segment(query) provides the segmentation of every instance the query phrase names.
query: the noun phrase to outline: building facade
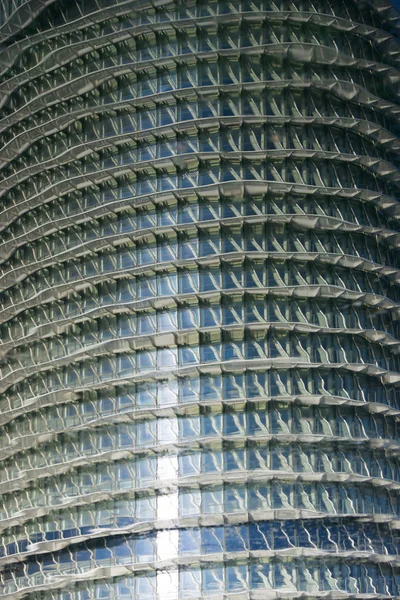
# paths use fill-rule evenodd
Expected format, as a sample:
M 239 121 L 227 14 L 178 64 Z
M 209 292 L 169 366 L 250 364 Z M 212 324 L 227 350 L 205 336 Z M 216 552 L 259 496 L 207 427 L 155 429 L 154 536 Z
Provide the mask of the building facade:
M 398 15 L 386 0 L 3 0 L 0 11 L 0 197 L 0 597 L 15 600 L 157 600 L 307 598 L 400 598 L 399 328 L 400 56 Z

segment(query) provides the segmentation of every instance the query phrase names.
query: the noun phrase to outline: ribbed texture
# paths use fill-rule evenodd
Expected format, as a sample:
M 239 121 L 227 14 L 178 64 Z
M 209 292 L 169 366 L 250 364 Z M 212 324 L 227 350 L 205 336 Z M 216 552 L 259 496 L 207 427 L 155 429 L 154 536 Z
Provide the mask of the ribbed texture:
M 400 598 L 400 344 L 399 333 L 400 55 L 398 15 L 386 0 L 164 0 L 152 3 L 145 0 L 9 0 L 0 7 L 0 172 L 0 598 L 39 600 L 247 600 L 293 598 Z

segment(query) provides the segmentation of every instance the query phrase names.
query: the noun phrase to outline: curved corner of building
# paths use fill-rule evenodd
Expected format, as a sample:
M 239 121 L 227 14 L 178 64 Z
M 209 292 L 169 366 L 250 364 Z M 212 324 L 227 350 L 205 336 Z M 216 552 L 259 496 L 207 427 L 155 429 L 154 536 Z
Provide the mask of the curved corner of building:
M 297 599 L 390 600 L 400 597 L 400 291 L 400 94 L 399 15 L 388 0 L 0 0 L 0 600 L 220 600 Z

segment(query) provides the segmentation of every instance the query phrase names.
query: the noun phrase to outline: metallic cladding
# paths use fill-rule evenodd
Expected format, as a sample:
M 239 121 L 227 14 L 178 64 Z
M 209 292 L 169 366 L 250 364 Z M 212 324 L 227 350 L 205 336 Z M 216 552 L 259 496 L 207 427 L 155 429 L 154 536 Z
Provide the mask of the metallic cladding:
M 333 0 L 43 0 L 9 0 L 0 6 L 0 169 L 0 597 L 14 600 L 157 600 L 305 598 L 400 598 L 399 251 L 400 128 L 398 15 L 387 1 Z

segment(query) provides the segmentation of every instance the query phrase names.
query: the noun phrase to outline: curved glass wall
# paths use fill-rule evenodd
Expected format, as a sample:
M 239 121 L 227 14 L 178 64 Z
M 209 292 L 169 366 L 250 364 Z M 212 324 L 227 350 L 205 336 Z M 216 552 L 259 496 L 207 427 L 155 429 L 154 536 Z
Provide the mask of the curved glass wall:
M 399 16 L 387 0 L 43 0 L 13 0 L 0 5 L 0 531 L 0 596 L 9 600 L 155 600 L 316 598 L 400 598 L 400 340 L 399 327 L 400 291 L 400 75 Z

